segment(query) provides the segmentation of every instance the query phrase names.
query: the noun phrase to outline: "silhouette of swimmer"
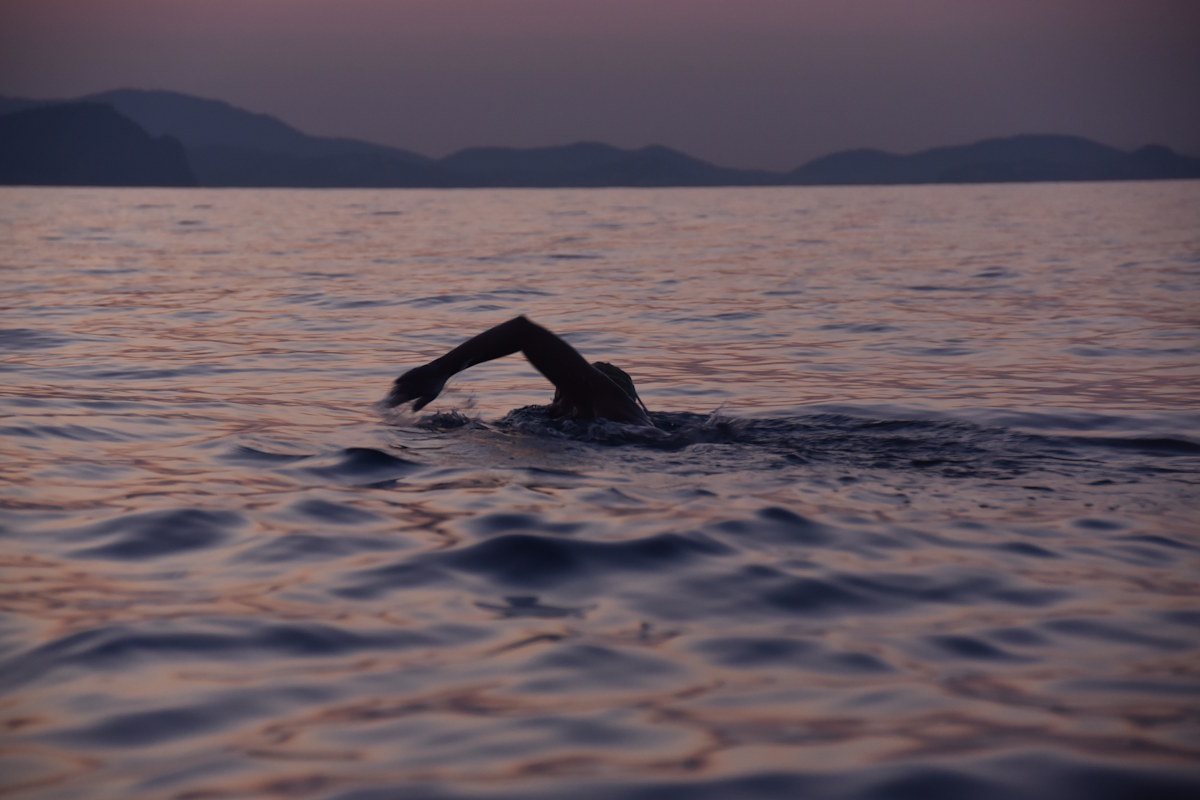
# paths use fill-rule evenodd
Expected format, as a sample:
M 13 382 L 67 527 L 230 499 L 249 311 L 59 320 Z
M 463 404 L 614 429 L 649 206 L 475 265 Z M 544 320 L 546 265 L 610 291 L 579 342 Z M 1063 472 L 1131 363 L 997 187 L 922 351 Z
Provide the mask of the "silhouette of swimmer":
M 571 346 L 553 333 L 521 315 L 475 336 L 439 358 L 408 371 L 396 379 L 385 403 L 390 408 L 412 401 L 414 412 L 421 409 L 436 398 L 450 377 L 474 365 L 507 356 L 520 350 L 535 368 L 556 387 L 554 398 L 547 410 L 551 416 L 588 420 L 601 419 L 652 426 L 648 413 L 637 394 L 629 375 L 611 364 L 600 362 L 589 363 Z

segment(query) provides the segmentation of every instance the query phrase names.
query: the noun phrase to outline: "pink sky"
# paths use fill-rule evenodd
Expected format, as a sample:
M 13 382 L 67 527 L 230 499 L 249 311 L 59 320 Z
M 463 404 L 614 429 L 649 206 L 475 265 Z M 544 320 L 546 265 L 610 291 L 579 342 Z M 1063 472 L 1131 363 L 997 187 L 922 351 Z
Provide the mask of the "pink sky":
M 530 146 L 594 139 L 628 147 L 660 143 L 724 165 L 786 169 L 839 148 L 877 147 L 901 152 L 1024 132 L 1075 133 L 1127 148 L 1155 141 L 1200 156 L 1200 47 L 1200 3 L 1192 0 L 522 0 L 2 0 L 0 7 L 0 95 L 67 98 L 113 88 L 163 88 L 214 98 L 279 117 L 309 133 L 353 136 L 439 156 L 467 146 L 487 144 Z

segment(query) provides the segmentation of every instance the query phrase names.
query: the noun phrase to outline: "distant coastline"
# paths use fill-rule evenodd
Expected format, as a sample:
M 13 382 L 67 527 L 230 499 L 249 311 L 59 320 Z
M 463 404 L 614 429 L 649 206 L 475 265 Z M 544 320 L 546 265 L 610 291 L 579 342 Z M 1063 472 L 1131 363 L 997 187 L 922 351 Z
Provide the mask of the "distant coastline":
M 310 136 L 273 117 L 242 110 L 226 103 L 167 91 L 117 90 L 65 101 L 0 98 L 0 185 L 77 185 L 330 188 L 519 188 L 872 185 L 1190 179 L 1200 178 L 1200 161 L 1157 144 L 1126 152 L 1076 136 L 1027 134 L 900 155 L 877 150 L 849 150 L 819 158 L 785 172 L 733 169 L 715 165 L 660 145 L 630 150 L 589 142 L 537 148 L 474 147 L 440 159 L 352 139 Z

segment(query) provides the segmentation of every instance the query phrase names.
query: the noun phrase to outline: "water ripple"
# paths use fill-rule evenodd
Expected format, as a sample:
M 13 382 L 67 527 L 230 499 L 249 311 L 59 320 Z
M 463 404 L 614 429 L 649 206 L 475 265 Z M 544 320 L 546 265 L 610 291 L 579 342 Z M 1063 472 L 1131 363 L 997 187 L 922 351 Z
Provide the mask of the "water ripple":
M 1200 195 L 1194 182 L 1149 184 L 670 191 L 273 192 L 0 188 L 9 217 L 0 417 L 0 794 L 25 797 L 582 798 L 1185 798 L 1200 795 L 1200 578 L 1195 502 L 1200 476 L 1194 240 Z M 519 356 L 479 365 L 455 377 L 424 414 L 375 410 L 393 377 L 486 327 L 523 312 L 561 333 L 585 354 L 631 370 L 656 427 L 548 420 L 549 385 Z
M 141 560 L 183 555 L 191 551 L 214 547 L 225 540 L 246 523 L 245 517 L 235 512 L 198 509 L 180 509 L 168 511 L 137 513 L 112 519 L 66 533 L 65 537 L 72 540 L 110 539 L 107 543 L 73 551 L 75 557 L 100 559 Z

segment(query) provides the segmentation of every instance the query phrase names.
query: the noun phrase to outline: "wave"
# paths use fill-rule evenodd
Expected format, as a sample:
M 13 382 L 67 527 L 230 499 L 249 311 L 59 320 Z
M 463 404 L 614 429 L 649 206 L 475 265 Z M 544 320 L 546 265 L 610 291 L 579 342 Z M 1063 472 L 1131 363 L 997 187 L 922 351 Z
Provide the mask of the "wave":
M 582 800 L 721 800 L 776 800 L 780 798 L 826 798 L 833 800 L 957 800 L 968 797 L 977 800 L 1124 800 L 1153 797 L 1157 800 L 1190 800 L 1200 788 L 1200 777 L 1195 770 L 1166 767 L 1157 769 L 1117 766 L 1071 754 L 1020 752 L 1005 757 L 963 760 L 924 758 L 905 765 L 883 765 L 843 771 L 770 771 L 704 780 L 700 778 L 610 781 L 598 780 L 557 784 L 548 789 L 459 793 L 434 784 L 408 784 L 357 789 L 330 795 L 331 800 L 382 800 L 399 796 L 418 796 L 435 800 L 507 800 L 518 797 L 539 800 L 568 796 Z M 838 744 L 845 736 L 829 730 L 795 741 L 797 747 L 817 741 Z M 703 765 L 684 763 L 683 768 L 698 769 Z
M 203 661 L 224 662 L 236 659 L 251 661 L 267 658 L 335 658 L 365 652 L 456 646 L 475 635 L 455 626 L 426 628 L 422 631 L 382 629 L 364 631 L 312 622 L 264 622 L 241 619 L 214 619 L 183 623 L 142 620 L 137 623 L 108 625 L 62 636 L 0 662 L 0 689 L 7 691 L 30 683 L 46 681 L 52 673 L 62 670 L 128 671 L 140 664 L 172 660 L 187 664 Z
M 778 417 L 733 417 L 722 413 L 652 412 L 653 428 L 602 421 L 582 421 L 549 417 L 544 407 L 530 406 L 513 410 L 497 422 L 484 422 L 457 412 L 443 412 L 423 418 L 419 424 L 427 430 L 443 431 L 481 429 L 551 439 L 563 439 L 600 446 L 632 447 L 654 451 L 675 452 L 707 445 L 725 447 L 725 451 L 774 456 L 782 463 L 937 475 L 942 477 L 1011 480 L 1035 474 L 1076 475 L 1092 472 L 1133 477 L 1148 471 L 1181 473 L 1200 477 L 1200 443 L 1185 435 L 1114 435 L 1108 432 L 1092 434 L 1073 430 L 1069 421 L 1061 426 L 1069 431 L 1060 434 L 1022 430 L 1021 426 L 984 424 L 969 420 L 915 415 L 908 417 L 866 413 L 858 414 L 822 411 Z

